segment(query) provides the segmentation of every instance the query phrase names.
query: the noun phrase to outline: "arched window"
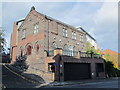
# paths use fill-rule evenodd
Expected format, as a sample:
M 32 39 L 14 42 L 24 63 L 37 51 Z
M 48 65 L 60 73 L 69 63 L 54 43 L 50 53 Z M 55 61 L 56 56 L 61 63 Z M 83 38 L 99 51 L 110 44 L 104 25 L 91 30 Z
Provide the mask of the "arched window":
M 77 54 L 76 47 L 74 45 L 73 50 L 73 56 L 76 56 Z
M 38 53 L 40 48 L 40 45 L 38 41 L 35 43 L 34 49 L 35 47 L 35 52 Z
M 23 50 L 24 50 L 22 46 L 20 48 L 20 52 L 19 50 L 20 54 L 19 54 L 22 58 L 23 54 Z
M 73 56 L 73 48 L 70 44 L 68 48 L 69 52 L 68 50 L 68 56 Z
M 68 47 L 66 43 L 63 48 L 63 50 L 68 50 Z
M 39 48 L 39 44 L 35 44 L 35 48 L 36 52 L 38 52 L 40 47 Z
M 32 49 L 31 45 L 28 45 L 27 48 L 27 55 L 31 55 Z
M 37 43 L 36 48 L 37 53 L 39 50 L 39 45 Z
M 57 48 L 57 46 L 55 42 L 53 42 L 52 47 L 53 50 Z
M 20 55 L 22 58 L 23 54 L 23 49 L 21 49 L 20 51 Z
M 76 47 L 74 45 L 73 50 L 74 51 L 76 51 Z
M 64 55 L 68 55 L 68 47 L 66 43 L 63 47 L 63 53 Z

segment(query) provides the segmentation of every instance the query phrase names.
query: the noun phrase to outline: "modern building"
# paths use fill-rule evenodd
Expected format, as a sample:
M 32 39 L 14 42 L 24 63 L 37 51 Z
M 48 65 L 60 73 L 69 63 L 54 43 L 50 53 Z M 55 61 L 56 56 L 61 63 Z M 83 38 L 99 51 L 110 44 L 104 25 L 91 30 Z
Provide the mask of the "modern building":
M 90 78 L 103 77 L 105 76 L 104 71 L 104 62 L 102 58 L 96 59 L 98 58 L 85 58 L 85 53 L 82 54 L 81 52 L 85 52 L 86 48 L 86 33 L 80 31 L 74 27 L 52 18 L 46 15 L 44 15 L 36 11 L 34 7 L 33 6 L 25 19 L 15 22 L 14 21 L 13 31 L 11 37 L 11 52 L 12 62 L 13 64 L 16 60 L 17 55 L 18 56 L 22 56 L 27 53 L 27 61 L 29 65 L 29 67 L 27 71 L 27 73 L 33 73 L 38 75 L 42 77 L 45 81 L 50 80 L 54 81 L 55 80 L 59 81 L 70 80 L 76 80 Z M 18 27 L 19 22 L 23 23 Z
M 80 26 L 76 27 L 79 31 L 87 33 L 86 34 L 86 42 L 87 40 L 90 44 L 91 43 L 92 46 L 96 49 L 100 49 L 95 38 L 94 38 L 87 32 Z

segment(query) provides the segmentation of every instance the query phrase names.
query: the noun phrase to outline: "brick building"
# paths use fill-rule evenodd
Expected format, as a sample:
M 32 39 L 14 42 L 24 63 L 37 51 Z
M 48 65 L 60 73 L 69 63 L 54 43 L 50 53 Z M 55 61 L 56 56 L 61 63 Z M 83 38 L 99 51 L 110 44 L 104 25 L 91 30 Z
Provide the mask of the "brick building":
M 13 31 L 11 35 L 11 51 L 12 63 L 14 63 L 16 59 L 17 56 L 21 56 L 25 54 L 27 54 L 27 61 L 29 65 L 29 70 L 28 68 L 27 73 L 34 73 L 40 76 L 46 81 L 51 81 L 58 80 L 56 81 L 72 80 L 86 78 L 96 78 L 98 73 L 99 78 L 100 77 L 104 77 L 104 64 L 103 59 L 100 58 L 98 61 L 96 58 L 82 58 L 82 53 L 80 52 L 85 52 L 86 48 L 86 33 L 79 30 L 72 26 L 59 21 L 52 18 L 46 15 L 44 15 L 36 11 L 34 7 L 33 6 L 25 19 L 15 22 L 14 21 Z M 97 72 L 96 66 L 100 67 L 101 72 Z M 72 72 L 75 71 L 73 74 L 74 78 L 70 76 L 70 72 Z M 23 22 L 22 23 L 19 28 L 18 26 L 19 22 Z M 73 70 L 74 71 L 69 71 L 69 70 Z M 79 74 L 76 73 L 79 72 Z M 83 72 L 83 74 L 80 73 Z M 78 76 L 81 75 L 80 77 Z

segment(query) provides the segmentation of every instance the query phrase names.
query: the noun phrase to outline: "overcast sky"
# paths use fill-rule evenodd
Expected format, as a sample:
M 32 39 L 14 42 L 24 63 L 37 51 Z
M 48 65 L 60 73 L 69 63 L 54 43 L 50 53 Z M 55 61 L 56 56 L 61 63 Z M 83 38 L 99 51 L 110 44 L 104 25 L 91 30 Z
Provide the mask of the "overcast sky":
M 13 29 L 13 22 L 21 19 L 26 17 L 30 10 L 32 6 L 35 6 L 36 10 L 39 12 L 52 17 L 63 22 L 75 26 L 73 27 L 81 26 L 90 34 L 97 40 L 97 42 L 101 49 L 105 50 L 106 49 L 110 49 L 118 52 L 118 4 L 114 2 L 73 2 L 55 2 L 44 2 L 46 3 L 39 2 L 35 3 L 31 2 L 22 2 L 24 3 L 16 2 L 11 2 L 5 3 L 6 2 L 2 3 L 2 26 L 5 27 L 6 33 L 5 32 L 8 43 L 10 43 L 10 36 Z

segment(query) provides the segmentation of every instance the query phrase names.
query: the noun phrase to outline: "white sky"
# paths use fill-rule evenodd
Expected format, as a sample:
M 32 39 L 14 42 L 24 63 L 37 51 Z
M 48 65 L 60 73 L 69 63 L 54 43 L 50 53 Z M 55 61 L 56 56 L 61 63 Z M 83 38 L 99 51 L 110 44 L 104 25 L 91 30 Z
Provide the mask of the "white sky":
M 118 51 L 118 5 L 117 7 L 118 3 L 116 2 L 44 2 L 46 3 L 40 2 L 26 2 L 28 3 L 22 2 L 24 3 L 16 2 L 6 2 L 2 3 L 2 25 L 4 28 L 5 26 L 7 31 L 6 33 L 6 37 L 8 41 L 9 44 L 10 42 L 10 35 L 12 31 L 13 26 L 13 22 L 26 17 L 31 7 L 34 6 L 35 6 L 37 11 L 41 13 L 45 14 L 61 21 L 74 26 L 81 26 L 94 37 L 97 41 L 101 49 L 110 49 L 116 51 Z M 0 19 L 1 21 L 1 17 Z

